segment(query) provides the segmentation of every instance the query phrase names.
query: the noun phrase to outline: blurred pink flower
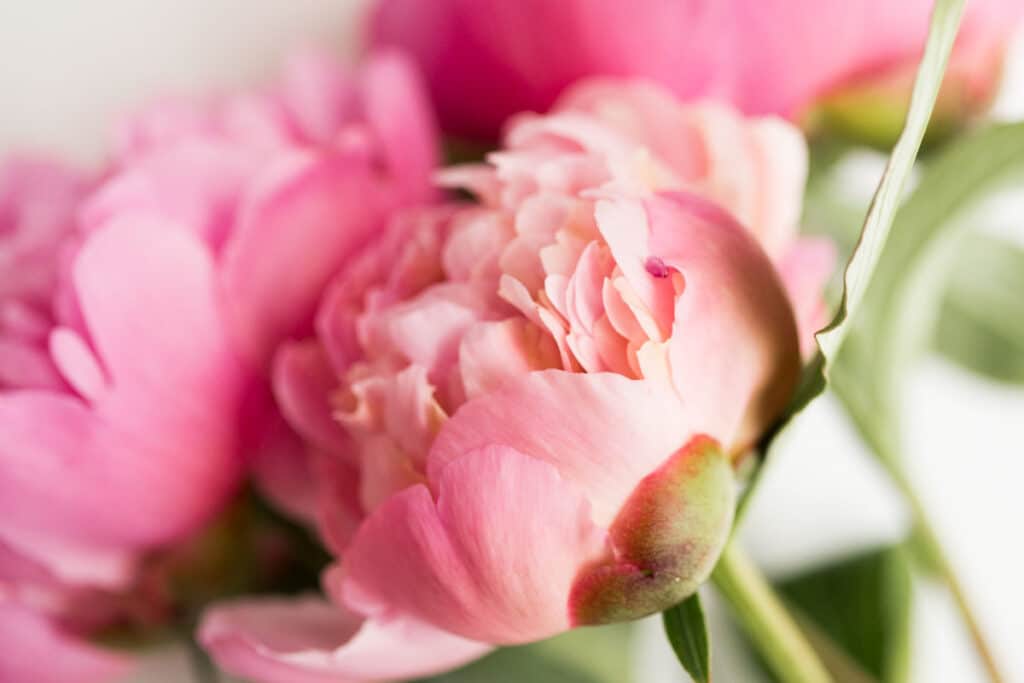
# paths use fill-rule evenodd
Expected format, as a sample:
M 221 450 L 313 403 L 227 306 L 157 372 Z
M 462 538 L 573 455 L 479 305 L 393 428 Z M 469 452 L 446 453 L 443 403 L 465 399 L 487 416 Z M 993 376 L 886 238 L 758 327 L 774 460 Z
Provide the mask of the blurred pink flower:
M 831 261 L 829 246 L 796 237 L 807 153 L 799 133 L 781 120 L 745 118 L 722 106 L 681 104 L 654 85 L 599 80 L 567 94 L 550 115 L 517 117 L 490 163 L 445 170 L 442 182 L 474 192 L 478 204 L 428 206 L 402 214 L 339 273 L 322 300 L 312 338 L 282 344 L 274 359 L 273 385 L 280 410 L 306 441 L 311 476 L 295 482 L 295 494 L 313 503 L 323 540 L 341 560 L 323 576 L 330 601 L 219 606 L 208 612 L 200 637 L 223 668 L 262 680 L 366 679 L 347 654 L 358 647 L 341 625 L 315 631 L 329 636 L 284 638 L 276 625 L 309 623 L 311 611 L 342 624 L 358 619 L 364 629 L 406 619 L 464 639 L 456 651 L 439 648 L 435 665 L 481 653 L 486 645 L 533 641 L 577 625 L 635 618 L 665 608 L 692 592 L 708 576 L 731 528 L 735 486 L 732 464 L 780 413 L 801 366 L 796 311 L 815 317 Z M 400 678 L 393 661 L 380 661 L 371 678 Z
M 381 228 L 395 207 L 433 197 L 436 136 L 424 93 L 412 68 L 394 53 L 380 53 L 351 73 L 317 54 L 297 57 L 278 86 L 198 103 L 167 101 L 143 110 L 122 127 L 118 152 L 94 189 L 63 168 L 23 161 L 9 164 L 0 173 L 0 475 L 0 605 L 13 619 L 34 620 L 28 630 L 61 646 L 67 637 L 71 658 L 88 647 L 72 639 L 105 606 L 102 600 L 72 600 L 74 590 L 127 590 L 140 554 L 167 547 L 207 523 L 237 488 L 251 456 L 261 471 L 298 457 L 301 444 L 273 409 L 268 382 L 270 352 L 291 335 L 306 335 L 322 289 L 336 270 Z M 24 567 L 42 567 L 53 580 L 42 584 L 24 579 Z M 0 657 L 29 641 L 0 636 Z M 63 671 L 61 660 L 46 670 Z
M 256 381 L 249 384 L 242 409 L 243 449 L 273 498 L 300 514 L 303 503 L 287 493 L 301 444 L 275 410 L 266 381 L 271 351 L 286 337 L 309 335 L 312 317 L 324 286 L 345 260 L 381 229 L 392 211 L 401 206 L 430 199 L 435 193 L 431 180 L 437 161 L 437 135 L 424 90 L 413 68 L 396 53 L 373 54 L 358 70 L 348 70 L 321 53 L 301 53 L 288 62 L 282 82 L 260 91 L 224 96 L 202 103 L 185 100 L 165 100 L 142 111 L 122 127 L 118 169 L 86 205 L 82 215 L 87 229 L 113 219 L 134 220 L 157 216 L 197 239 L 214 260 L 221 304 L 233 342 Z
M 370 42 L 374 45 L 394 45 L 410 50 L 426 72 L 444 129 L 457 134 L 492 139 L 508 116 L 522 110 L 545 111 L 564 88 L 580 78 L 597 75 L 645 77 L 657 81 L 683 98 L 710 97 L 730 102 L 747 113 L 798 116 L 814 101 L 850 81 L 878 77 L 916 61 L 924 44 L 932 0 L 850 0 L 843 2 L 812 0 L 643 0 L 627 3 L 610 0 L 517 0 L 380 0 L 370 23 Z M 992 93 L 1005 43 L 1024 10 L 1019 0 L 975 0 L 969 4 L 953 66 L 954 78 L 963 84 L 970 105 Z

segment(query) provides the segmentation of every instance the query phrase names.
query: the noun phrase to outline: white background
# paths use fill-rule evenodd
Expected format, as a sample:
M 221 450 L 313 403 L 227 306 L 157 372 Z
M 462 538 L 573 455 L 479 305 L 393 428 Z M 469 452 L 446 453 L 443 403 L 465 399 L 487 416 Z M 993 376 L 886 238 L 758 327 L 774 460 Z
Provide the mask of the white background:
M 339 53 L 352 52 L 362 0 L 109 0 L 90 2 L 0 0 L 0 154 L 23 150 L 51 151 L 84 163 L 96 163 L 107 143 L 109 127 L 116 114 L 154 94 L 243 85 L 267 76 L 288 48 L 311 42 L 335 46 Z M 929 359 L 914 372 L 907 403 L 907 464 L 930 508 L 1011 681 L 1024 681 L 1024 648 L 1017 642 L 1024 632 L 1024 545 L 1021 530 L 1024 506 L 1024 392 L 980 380 L 937 359 Z M 782 575 L 808 561 L 831 557 L 856 548 L 899 538 L 907 526 L 901 502 L 861 447 L 831 396 L 811 407 L 791 432 L 769 472 L 744 535 L 750 548 L 771 572 Z M 917 683 L 966 683 L 983 680 L 946 596 L 933 585 L 922 590 L 917 606 L 913 681 Z M 656 683 L 682 680 L 654 622 L 637 642 L 637 680 Z M 1003 118 L 1024 119 L 1024 41 L 1018 41 L 996 113 Z M 1024 241 L 1024 199 L 1011 197 L 991 221 Z M 140 680 L 185 681 L 181 653 L 166 652 Z M 717 681 L 739 683 L 755 680 L 734 657 L 719 663 Z M 870 163 L 856 171 L 869 187 L 878 168 Z M 726 636 L 718 644 L 718 652 L 727 650 Z

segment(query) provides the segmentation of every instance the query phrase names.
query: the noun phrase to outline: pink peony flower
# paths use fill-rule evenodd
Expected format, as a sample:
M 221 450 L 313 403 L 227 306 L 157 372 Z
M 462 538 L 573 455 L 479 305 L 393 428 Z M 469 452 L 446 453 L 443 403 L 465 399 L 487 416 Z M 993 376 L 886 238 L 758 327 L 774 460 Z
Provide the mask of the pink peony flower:
M 382 227 L 388 215 L 399 206 L 431 198 L 435 192 L 430 179 L 436 164 L 436 130 L 423 91 L 414 71 L 399 55 L 385 52 L 371 58 L 357 71 L 348 71 L 323 55 L 308 52 L 292 58 L 280 83 L 265 90 L 216 98 L 206 103 L 166 100 L 144 110 L 121 128 L 119 168 L 89 202 L 82 214 L 87 228 L 112 220 L 159 218 L 169 222 L 201 244 L 215 264 L 221 303 L 236 350 L 256 381 L 250 382 L 242 409 L 243 448 L 272 497 L 301 516 L 302 501 L 289 493 L 307 473 L 295 467 L 301 445 L 274 409 L 266 381 L 272 349 L 289 336 L 306 335 L 322 289 L 339 266 Z
M 239 485 L 248 464 L 277 475 L 301 444 L 272 407 L 268 378 L 271 351 L 291 335 L 307 335 L 322 288 L 344 262 L 380 229 L 394 208 L 431 197 L 437 135 L 415 72 L 398 55 L 383 52 L 352 73 L 315 54 L 295 59 L 281 83 L 265 90 L 216 98 L 208 102 L 167 101 L 143 110 L 122 127 L 118 151 L 100 182 L 86 183 L 62 168 L 17 161 L 0 172 L 0 547 L 0 617 L 26 623 L 17 640 L 0 630 L 0 657 L 18 668 L 32 662 L 6 653 L 18 647 L 59 647 L 68 655 L 39 673 L 57 680 L 104 678 L 87 668 L 123 663 L 75 639 L 97 625 L 107 606 L 99 594 L 80 596 L 79 590 L 127 591 L 141 555 L 177 543 L 209 521 Z M 32 566 L 53 578 L 41 584 L 25 579 L 22 568 Z M 78 675 L 65 674 L 77 662 L 83 665 Z
M 622 3 L 611 0 L 523 0 L 516 2 L 469 0 L 382 0 L 375 9 L 369 29 L 371 45 L 398 45 L 412 52 L 426 73 L 444 128 L 456 134 L 492 139 L 508 116 L 522 110 L 545 111 L 564 88 L 582 77 L 598 75 L 643 77 L 655 80 L 683 98 L 712 97 L 728 101 L 748 113 L 799 116 L 817 99 L 853 81 L 862 85 L 867 78 L 884 78 L 918 59 L 927 30 L 932 0 L 822 2 L 817 0 L 683 0 Z M 952 70 L 955 91 L 963 88 L 967 107 L 974 108 L 991 93 L 1008 36 L 1023 12 L 1018 0 L 979 0 L 969 4 Z
M 361 645 L 341 624 L 414 623 L 463 640 L 449 665 L 498 644 L 534 641 L 578 625 L 636 618 L 666 608 L 693 592 L 711 571 L 730 531 L 735 493 L 733 463 L 780 413 L 801 369 L 799 330 L 811 330 L 821 315 L 821 286 L 831 267 L 829 247 L 795 236 L 807 157 L 801 136 L 778 119 L 746 119 L 724 106 L 684 106 L 654 85 L 599 80 L 572 90 L 547 116 L 523 115 L 510 124 L 504 146 L 484 164 L 443 171 L 442 182 L 472 190 L 479 203 L 430 206 L 406 212 L 339 272 L 321 302 L 312 338 L 282 344 L 274 359 L 274 391 L 282 413 L 307 442 L 309 464 L 319 474 L 302 495 L 313 502 L 324 542 L 341 560 L 323 576 L 329 602 L 243 602 L 209 611 L 199 636 L 223 668 L 261 680 L 375 680 L 399 675 L 387 660 L 368 671 L 353 664 Z M 339 625 L 314 629 L 316 617 Z

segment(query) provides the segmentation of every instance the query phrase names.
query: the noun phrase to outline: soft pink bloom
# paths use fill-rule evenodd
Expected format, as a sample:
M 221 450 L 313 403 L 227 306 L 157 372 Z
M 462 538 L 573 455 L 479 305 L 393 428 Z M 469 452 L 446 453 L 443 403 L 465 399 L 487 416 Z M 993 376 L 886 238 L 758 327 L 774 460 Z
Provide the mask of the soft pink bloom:
M 716 97 L 753 114 L 800 115 L 813 101 L 851 81 L 882 76 L 917 60 L 923 45 L 933 0 L 845 0 L 642 0 L 626 3 L 615 0 L 380 0 L 368 28 L 372 45 L 396 45 L 411 51 L 425 71 L 445 130 L 464 135 L 493 138 L 508 115 L 524 110 L 545 111 L 564 88 L 582 77 L 599 75 L 644 77 L 657 81 L 683 98 Z M 984 98 L 997 80 L 1001 52 L 1024 8 L 1018 0 L 975 0 L 969 3 L 954 63 L 955 80 L 968 90 L 968 102 Z
M 250 382 L 242 409 L 243 447 L 272 497 L 301 514 L 301 497 L 289 495 L 289 482 L 302 475 L 293 471 L 301 444 L 274 409 L 266 381 L 271 351 L 286 337 L 308 335 L 314 310 L 325 284 L 346 259 L 379 231 L 394 208 L 431 198 L 436 193 L 430 180 L 437 161 L 437 141 L 433 120 L 417 75 L 399 55 L 386 52 L 371 57 L 359 70 L 345 68 L 317 53 L 299 54 L 288 63 L 282 82 L 260 91 L 226 95 L 204 102 L 165 100 L 143 110 L 121 129 L 119 169 L 90 200 L 82 215 L 87 228 L 111 220 L 143 219 L 154 216 L 172 223 L 198 241 L 213 259 L 228 330 L 243 362 L 258 381 Z
M 290 335 L 307 336 L 321 291 L 340 266 L 378 231 L 395 208 L 432 197 L 437 134 L 416 73 L 397 54 L 381 53 L 351 72 L 318 55 L 305 55 L 292 62 L 282 82 L 260 91 L 218 97 L 206 102 L 164 101 L 129 119 L 121 130 L 119 148 L 100 181 L 87 183 L 58 167 L 17 162 L 0 171 L 0 490 L 0 544 L 8 551 L 0 560 L 0 608 L 34 613 L 34 632 L 61 644 L 107 608 L 101 599 L 79 601 L 77 590 L 127 590 L 140 555 L 182 540 L 212 518 L 239 485 L 251 457 L 260 472 L 300 459 L 302 444 L 273 408 L 268 384 L 271 352 Z M 53 582 L 28 581 L 24 568 L 38 566 L 53 576 Z M 19 644 L 0 630 L 0 659 Z
M 747 119 L 720 105 L 685 106 L 654 85 L 601 81 L 580 85 L 545 116 L 522 115 L 509 127 L 504 146 L 484 164 L 444 170 L 443 182 L 470 189 L 480 201 L 407 211 L 340 271 L 322 299 L 312 338 L 282 344 L 274 359 L 274 392 L 282 412 L 307 443 L 311 478 L 293 488 L 310 502 L 326 545 L 342 559 L 323 576 L 334 611 L 317 603 L 316 613 L 344 624 L 354 613 L 371 625 L 407 619 L 464 638 L 464 657 L 473 652 L 470 643 L 504 644 L 536 640 L 578 625 L 635 618 L 665 608 L 695 590 L 711 570 L 731 528 L 735 485 L 732 464 L 774 420 L 789 397 L 801 365 L 796 312 L 818 317 L 826 249 L 799 241 L 796 232 L 807 151 L 797 131 L 779 120 Z M 328 666 L 340 680 L 358 680 L 342 626 L 320 629 L 331 636 L 286 639 L 266 621 L 302 620 L 313 608 L 306 602 L 250 610 L 244 602 L 210 611 L 201 633 L 216 660 L 227 669 L 269 682 L 323 674 Z M 392 661 L 380 661 L 377 678 L 399 677 Z

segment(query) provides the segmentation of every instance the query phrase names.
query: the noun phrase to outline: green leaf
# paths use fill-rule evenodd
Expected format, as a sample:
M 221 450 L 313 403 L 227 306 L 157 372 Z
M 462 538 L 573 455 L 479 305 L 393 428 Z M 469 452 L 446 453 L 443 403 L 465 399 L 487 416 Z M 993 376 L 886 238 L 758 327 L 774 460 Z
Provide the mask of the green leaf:
M 1000 381 L 1024 383 L 1024 249 L 999 238 L 978 234 L 964 239 L 947 288 L 933 339 L 935 348 L 953 360 L 978 373 Z
M 699 594 L 696 593 L 689 598 L 663 613 L 663 621 L 667 636 L 680 662 L 696 683 L 708 683 L 711 679 L 710 642 L 701 601 Z
M 629 679 L 629 651 L 631 628 L 627 625 L 579 628 L 545 641 L 527 645 L 503 648 L 461 669 L 428 679 L 423 679 L 423 683 L 520 683 L 525 680 L 534 683 L 620 683 Z
M 854 319 L 867 292 L 887 241 L 900 199 L 924 137 L 956 35 L 966 0 L 936 0 L 925 51 L 918 69 L 905 124 L 891 154 L 868 210 L 859 240 L 845 271 L 842 296 L 838 310 L 831 323 L 817 335 L 819 351 L 805 370 L 799 386 L 779 424 L 760 444 L 761 453 L 767 453 L 773 439 L 790 419 L 823 391 L 833 363 L 849 330 L 849 320 Z M 758 478 L 756 472 L 741 500 L 737 518 L 741 520 Z
M 873 680 L 883 683 L 902 683 L 908 679 L 911 625 L 912 585 L 910 565 L 903 550 L 897 547 L 881 549 L 827 565 L 781 583 L 778 589 L 799 615 L 799 621 L 827 665 L 840 680 Z
M 868 211 L 859 242 L 845 271 L 843 295 L 838 312 L 831 324 L 817 335 L 819 345 L 826 362 L 824 370 L 827 374 L 827 362 L 834 360 L 848 330 L 847 319 L 853 316 L 864 298 L 888 238 L 903 190 L 912 169 L 930 118 L 957 32 L 965 0 L 939 0 L 935 5 L 925 52 L 918 70 L 909 111 L 903 131 L 894 147 Z
M 995 266 L 993 251 L 999 248 L 968 239 L 970 210 L 996 189 L 1024 176 L 1024 123 L 992 126 L 954 142 L 929 166 L 897 217 L 897 229 L 886 249 L 864 302 L 863 311 L 842 351 L 832 378 L 835 389 L 865 440 L 885 462 L 891 463 L 900 448 L 900 389 L 903 369 L 910 357 L 931 339 L 951 275 L 962 270 L 977 274 L 982 269 L 1014 270 L 1012 250 L 1006 249 L 1007 262 Z M 989 285 L 976 276 L 967 284 L 962 277 L 954 280 L 954 287 L 978 295 L 979 289 L 1004 299 L 1004 312 L 1019 311 L 1020 301 L 1011 291 L 997 292 L 1003 280 Z M 1012 285 L 1022 277 L 1018 269 L 1006 283 Z M 1019 325 L 1019 314 L 1011 324 Z

